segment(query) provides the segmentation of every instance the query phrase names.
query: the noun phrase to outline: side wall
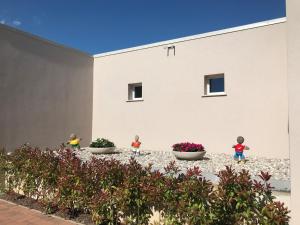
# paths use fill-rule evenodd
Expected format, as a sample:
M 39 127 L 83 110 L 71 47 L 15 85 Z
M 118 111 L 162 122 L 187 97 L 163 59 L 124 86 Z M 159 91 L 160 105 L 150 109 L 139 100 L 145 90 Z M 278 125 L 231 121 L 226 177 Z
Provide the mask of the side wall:
M 10 150 L 26 142 L 43 147 L 47 146 L 51 147 L 60 145 L 73 132 L 81 136 L 86 144 L 90 142 L 92 126 L 92 106 L 93 58 L 83 53 L 51 43 L 34 36 L 0 25 L 0 100 L 1 104 L 0 117 L 0 146 L 4 146 Z
M 287 8 L 288 30 L 288 79 L 289 101 L 289 120 L 290 124 L 289 128 L 290 132 L 290 149 L 291 171 L 291 203 L 292 215 L 291 213 L 292 220 L 291 225 L 298 225 L 300 220 L 300 180 L 298 175 L 300 168 L 299 160 L 300 158 L 300 90 L 300 23 L 299 25 L 300 18 L 300 0 L 287 0 Z
M 95 58 L 94 65 L 93 138 L 106 137 L 112 139 L 120 147 L 128 147 L 135 134 L 140 135 L 144 149 L 159 150 L 170 150 L 173 143 L 184 141 L 190 141 L 203 143 L 208 151 L 232 153 L 231 147 L 235 142 L 237 136 L 242 135 L 246 138 L 246 142 L 252 149 L 248 154 L 282 158 L 288 158 L 288 119 L 286 53 L 286 23 L 282 23 L 273 25 L 176 43 L 176 56 L 167 56 L 166 45 Z M 225 73 L 225 90 L 228 96 L 210 97 L 202 97 L 204 93 L 204 75 Z M 127 102 L 128 92 L 128 84 L 142 82 L 144 102 Z

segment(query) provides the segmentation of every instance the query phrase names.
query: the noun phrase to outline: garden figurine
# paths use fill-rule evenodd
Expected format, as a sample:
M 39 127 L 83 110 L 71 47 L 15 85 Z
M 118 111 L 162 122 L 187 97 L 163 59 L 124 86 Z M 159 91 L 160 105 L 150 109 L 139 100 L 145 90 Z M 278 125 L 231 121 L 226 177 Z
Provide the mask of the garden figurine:
M 80 150 L 80 141 L 82 140 L 81 138 L 77 138 L 76 134 L 71 133 L 73 134 L 70 135 L 70 140 L 66 143 L 69 144 L 73 149 Z
M 141 143 L 139 140 L 139 136 L 137 135 L 136 134 L 135 139 L 131 144 L 131 147 L 133 148 L 131 148 L 134 155 L 140 155 L 140 148 L 139 150 Z
M 244 150 L 249 150 L 249 147 L 245 145 L 243 145 L 244 141 L 244 138 L 242 136 L 238 136 L 237 138 L 237 142 L 238 144 L 232 146 L 235 150 L 234 159 L 238 161 L 239 162 L 245 162 Z

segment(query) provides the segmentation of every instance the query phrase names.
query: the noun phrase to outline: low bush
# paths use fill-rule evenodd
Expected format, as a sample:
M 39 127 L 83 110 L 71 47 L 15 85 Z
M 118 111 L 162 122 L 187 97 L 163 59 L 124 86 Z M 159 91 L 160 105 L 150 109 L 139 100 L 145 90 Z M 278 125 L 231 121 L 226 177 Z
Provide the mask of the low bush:
M 102 138 L 101 139 L 99 138 L 97 139 L 91 143 L 89 147 L 100 148 L 115 147 L 114 143 L 106 139 Z
M 87 162 L 81 161 L 71 150 L 62 148 L 55 150 L 46 149 L 45 151 L 27 146 L 21 146 L 12 155 L 7 155 L 4 151 L 0 152 L 0 169 L 6 173 L 7 184 L 6 189 L 7 193 L 21 191 L 24 195 L 35 199 L 43 204 L 46 212 L 51 213 L 55 209 L 63 209 L 69 212 L 70 217 L 75 217 L 82 212 L 90 213 L 95 224 L 135 224 L 144 225 L 149 224 L 149 219 L 152 215 L 153 211 L 157 211 L 162 215 L 165 225 L 177 225 L 186 224 L 193 225 L 265 224 L 284 225 L 289 223 L 289 212 L 283 203 L 275 201 L 269 182 L 271 176 L 267 173 L 260 172 L 261 181 L 252 180 L 247 171 L 236 172 L 230 166 L 219 172 L 219 183 L 215 186 L 203 177 L 198 167 L 191 168 L 184 174 L 180 172 L 174 162 L 170 163 L 163 172 L 154 170 L 151 165 L 145 168 L 132 158 L 127 164 L 111 159 L 101 159 L 93 158 Z
M 1 149 L 0 150 L 0 193 L 4 192 L 5 190 L 5 170 L 7 158 L 7 154 L 4 148 L 3 148 Z

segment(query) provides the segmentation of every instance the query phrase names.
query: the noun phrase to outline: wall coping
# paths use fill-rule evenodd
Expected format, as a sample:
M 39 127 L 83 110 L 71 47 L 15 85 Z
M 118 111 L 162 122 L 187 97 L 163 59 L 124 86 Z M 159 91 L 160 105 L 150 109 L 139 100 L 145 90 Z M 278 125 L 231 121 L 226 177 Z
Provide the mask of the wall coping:
M 94 58 L 96 58 L 108 56 L 136 51 L 165 45 L 167 46 L 172 44 L 194 40 L 204 38 L 220 35 L 251 29 L 256 28 L 273 25 L 286 22 L 287 21 L 286 17 L 281 17 L 283 18 L 278 18 L 276 19 L 259 22 L 246 25 L 229 28 L 200 34 L 174 39 L 158 42 L 157 42 L 150 44 L 142 45 L 134 47 L 117 50 L 93 55 Z

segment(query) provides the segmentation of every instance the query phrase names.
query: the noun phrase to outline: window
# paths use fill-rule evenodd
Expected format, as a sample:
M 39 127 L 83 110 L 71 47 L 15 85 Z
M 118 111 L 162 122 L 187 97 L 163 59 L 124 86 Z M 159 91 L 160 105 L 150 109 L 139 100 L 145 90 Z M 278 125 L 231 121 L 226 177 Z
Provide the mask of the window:
M 132 84 L 129 84 L 128 87 L 128 100 L 134 101 L 135 100 L 141 100 L 143 99 L 142 90 L 142 83 L 136 83 Z
M 209 75 L 205 76 L 205 96 L 223 95 L 225 95 L 224 75 L 225 74 L 220 74 L 218 75 Z

